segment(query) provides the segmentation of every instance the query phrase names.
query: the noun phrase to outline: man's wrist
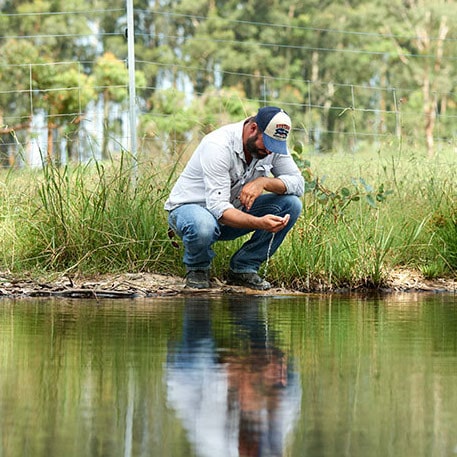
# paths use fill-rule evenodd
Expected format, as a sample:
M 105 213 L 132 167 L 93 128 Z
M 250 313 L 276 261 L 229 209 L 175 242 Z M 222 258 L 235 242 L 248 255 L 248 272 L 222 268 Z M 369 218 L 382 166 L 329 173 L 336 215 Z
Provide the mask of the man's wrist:
M 281 179 L 274 177 L 262 177 L 266 180 L 264 183 L 263 187 L 266 191 L 275 193 L 280 195 L 285 193 L 287 189 L 284 183 Z

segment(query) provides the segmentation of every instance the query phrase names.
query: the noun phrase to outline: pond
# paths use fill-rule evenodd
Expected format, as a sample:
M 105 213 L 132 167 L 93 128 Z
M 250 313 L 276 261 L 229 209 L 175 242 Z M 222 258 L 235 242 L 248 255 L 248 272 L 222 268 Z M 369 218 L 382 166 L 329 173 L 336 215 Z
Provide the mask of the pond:
M 183 457 L 275 456 L 428 457 L 457 455 L 457 302 L 455 294 L 424 294 L 412 293 L 377 297 L 311 296 L 287 297 L 228 296 L 117 300 L 96 300 L 33 299 L 0 301 L 0 457 L 144 456 Z

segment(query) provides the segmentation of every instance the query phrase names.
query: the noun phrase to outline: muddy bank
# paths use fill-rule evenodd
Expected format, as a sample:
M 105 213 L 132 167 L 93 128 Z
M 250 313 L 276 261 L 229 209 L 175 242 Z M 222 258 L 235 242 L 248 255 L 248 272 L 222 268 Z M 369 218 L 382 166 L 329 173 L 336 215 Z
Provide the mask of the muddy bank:
M 162 297 L 195 294 L 208 295 L 233 294 L 264 294 L 268 295 L 289 294 L 296 294 L 300 292 L 279 288 L 273 288 L 268 291 L 255 291 L 242 287 L 230 286 L 213 278 L 211 289 L 196 290 L 185 288 L 185 280 L 181 277 L 144 273 L 111 274 L 86 277 L 75 277 L 63 276 L 53 280 L 40 280 L 25 278 L 14 278 L 7 274 L 0 274 L 0 297 L 12 297 L 16 298 L 37 297 L 95 298 L 123 298 Z
M 425 278 L 419 273 L 409 270 L 399 270 L 391 273 L 382 288 L 376 289 L 367 289 L 362 287 L 348 288 L 336 290 L 318 284 L 309 291 L 300 291 L 274 287 L 267 291 L 257 291 L 241 287 L 228 285 L 213 278 L 211 289 L 195 290 L 186 288 L 182 277 L 143 273 L 112 274 L 93 276 L 61 276 L 54 279 L 39 280 L 25 277 L 19 278 L 7 273 L 0 273 L 0 297 L 24 298 L 33 297 L 98 298 L 122 298 L 159 297 L 186 295 L 252 294 L 269 296 L 278 295 L 294 295 L 306 293 L 360 293 L 377 292 L 384 293 L 407 292 L 456 292 L 457 284 L 455 278 L 446 278 L 430 280 Z

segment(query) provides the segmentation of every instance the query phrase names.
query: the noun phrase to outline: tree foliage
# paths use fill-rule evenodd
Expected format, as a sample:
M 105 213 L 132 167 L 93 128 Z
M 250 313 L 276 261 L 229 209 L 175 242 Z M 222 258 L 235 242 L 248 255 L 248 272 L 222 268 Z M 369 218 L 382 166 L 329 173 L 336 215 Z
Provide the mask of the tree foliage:
M 237 116 L 264 103 L 282 104 L 295 120 L 297 142 L 323 151 L 346 147 L 356 152 L 359 144 L 357 133 L 371 139 L 388 132 L 424 145 L 430 155 L 434 155 L 434 138 L 438 121 L 442 138 L 451 137 L 455 130 L 451 120 L 456 110 L 455 82 L 457 65 L 454 54 L 457 11 L 445 0 L 426 2 L 422 0 L 323 1 L 273 0 L 137 0 L 134 4 L 136 74 L 140 134 L 158 140 L 152 150 L 163 151 L 166 138 L 174 138 L 175 145 L 185 144 L 195 131 L 204 132 L 217 122 L 232 117 L 221 112 L 235 106 Z M 8 126 L 24 127 L 39 110 L 44 110 L 51 131 L 57 120 L 63 131 L 73 131 L 75 111 L 81 115 L 97 106 L 103 110 L 102 158 L 109 156 L 108 140 L 123 121 L 115 112 L 128 99 L 128 81 L 125 1 L 49 0 L 8 0 L 0 8 L 0 120 L 4 144 L 10 144 Z M 69 73 L 60 65 L 79 62 Z M 67 83 L 69 94 L 60 91 Z

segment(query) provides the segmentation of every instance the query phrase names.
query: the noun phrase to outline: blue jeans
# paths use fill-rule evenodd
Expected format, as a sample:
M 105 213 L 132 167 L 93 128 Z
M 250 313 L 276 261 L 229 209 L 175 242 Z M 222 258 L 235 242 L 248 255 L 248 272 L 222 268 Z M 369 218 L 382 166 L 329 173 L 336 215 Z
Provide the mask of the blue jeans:
M 269 193 L 258 197 L 248 213 L 258 217 L 271 214 L 283 217 L 290 213 L 290 219 L 286 227 L 275 234 L 263 230 L 241 229 L 219 224 L 215 217 L 204 207 L 194 204 L 185 204 L 175 209 L 169 213 L 168 222 L 171 229 L 182 239 L 184 247 L 183 261 L 188 271 L 193 270 L 209 270 L 215 254 L 212 247 L 215 242 L 233 240 L 253 231 L 253 234 L 232 257 L 230 261 L 230 269 L 237 273 L 257 273 L 260 266 L 268 257 L 273 255 L 281 244 L 289 230 L 293 227 L 302 210 L 302 202 L 298 197 L 291 195 L 280 195 Z

